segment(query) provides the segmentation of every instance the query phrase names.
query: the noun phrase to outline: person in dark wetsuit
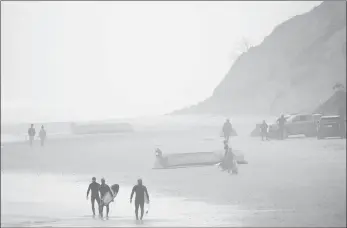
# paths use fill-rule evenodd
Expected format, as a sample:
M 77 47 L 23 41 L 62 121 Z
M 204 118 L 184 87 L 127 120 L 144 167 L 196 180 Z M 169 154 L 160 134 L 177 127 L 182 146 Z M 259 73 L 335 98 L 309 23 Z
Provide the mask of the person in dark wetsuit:
M 225 140 L 229 141 L 229 139 L 232 133 L 232 124 L 231 124 L 229 119 L 228 118 L 224 124 L 222 129 Z
M 284 128 L 286 120 L 283 114 L 282 114 L 280 118 L 277 120 L 279 127 L 279 137 L 282 141 L 284 138 L 284 134 L 285 128 Z
M 260 127 L 261 133 L 262 142 L 264 140 L 264 136 L 267 141 L 268 139 L 268 133 L 267 135 L 268 126 L 265 120 L 263 120 L 263 122 Z
M 30 125 L 32 126 L 28 129 L 28 133 L 30 144 L 31 147 L 33 144 L 34 138 L 36 134 L 36 132 L 33 124 Z
M 231 149 L 228 144 L 228 141 L 226 140 L 224 140 L 224 150 L 225 150 L 223 159 L 220 166 L 221 167 L 223 171 L 228 170 L 229 174 L 231 169 L 231 168 L 234 157 L 233 153 L 232 153 Z
M 42 124 L 41 129 L 39 133 L 39 135 L 41 142 L 41 146 L 44 146 L 44 144 L 47 134 L 45 130 L 43 125 Z
M 227 140 L 224 140 L 224 151 L 225 151 L 224 155 L 224 159 L 225 159 L 229 151 L 229 147 L 228 142 Z
M 98 207 L 98 211 L 100 211 L 100 203 L 99 190 L 100 184 L 96 182 L 96 178 L 94 177 L 92 178 L 92 182 L 89 186 L 87 191 L 87 195 L 86 197 L 88 201 L 89 192 L 91 191 L 91 202 L 92 206 L 93 216 L 95 216 L 95 206 L 94 208 L 95 201 L 97 201 Z
M 346 120 L 345 122 L 346 116 L 346 107 L 344 106 L 345 107 L 340 107 L 338 111 L 339 113 L 339 124 L 340 134 L 341 138 L 346 138 Z
M 105 182 L 105 180 L 103 177 L 101 180 L 101 184 L 99 188 L 100 195 L 101 199 L 100 206 L 100 216 L 103 217 L 103 210 L 104 206 L 106 206 L 106 218 L 108 218 L 109 210 L 109 205 L 105 205 L 103 203 L 103 199 L 106 193 L 109 192 L 110 192 L 110 193 L 113 198 L 113 193 L 110 188 Z
M 138 184 L 133 187 L 130 198 L 130 203 L 132 203 L 132 199 L 135 192 L 136 193 L 135 202 L 135 210 L 136 220 L 138 220 L 138 212 L 139 206 L 141 209 L 141 215 L 140 220 L 142 220 L 144 212 L 145 195 L 146 194 L 149 202 L 149 195 L 146 186 L 143 185 L 141 179 L 138 179 Z

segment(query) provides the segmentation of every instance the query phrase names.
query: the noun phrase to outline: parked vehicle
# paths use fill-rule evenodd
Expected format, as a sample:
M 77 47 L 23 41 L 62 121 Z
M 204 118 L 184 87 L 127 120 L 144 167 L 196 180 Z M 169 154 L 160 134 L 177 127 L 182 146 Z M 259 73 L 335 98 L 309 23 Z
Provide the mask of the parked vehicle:
M 340 125 L 341 122 L 340 117 L 341 116 L 335 115 L 333 116 L 322 116 L 320 119 L 317 129 L 318 133 L 317 134 L 317 139 L 323 139 L 329 137 L 342 137 L 341 130 L 342 129 Z
M 306 136 L 307 137 L 315 137 L 317 134 L 317 124 L 321 116 L 320 114 L 293 114 L 295 115 L 291 115 L 285 116 L 286 120 L 286 122 L 284 126 L 284 137 L 287 137 L 291 135 L 298 135 L 302 134 Z M 269 136 L 277 138 L 279 134 L 279 128 L 278 123 L 276 123 L 269 126 Z

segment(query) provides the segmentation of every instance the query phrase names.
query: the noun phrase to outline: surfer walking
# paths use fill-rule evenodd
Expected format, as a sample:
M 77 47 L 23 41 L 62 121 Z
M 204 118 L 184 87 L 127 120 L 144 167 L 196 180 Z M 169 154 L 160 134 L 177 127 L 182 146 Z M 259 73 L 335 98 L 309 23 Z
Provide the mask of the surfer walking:
M 268 126 L 265 120 L 263 120 L 263 122 L 260 127 L 261 133 L 261 138 L 263 142 L 265 137 L 266 140 L 268 140 L 268 136 L 267 132 L 268 130 Z
M 41 129 L 39 133 L 39 135 L 41 142 L 41 146 L 44 146 L 44 144 L 46 137 L 46 130 L 45 130 L 43 125 L 42 124 Z
M 100 213 L 100 201 L 99 192 L 100 184 L 96 182 L 96 178 L 94 177 L 92 178 L 92 182 L 89 186 L 87 191 L 87 195 L 86 197 L 88 201 L 89 192 L 91 191 L 91 202 L 93 214 L 94 217 L 95 215 L 95 201 L 97 202 L 98 206 L 98 210 Z
M 137 183 L 138 184 L 133 187 L 130 198 L 130 203 L 132 203 L 132 199 L 135 192 L 136 193 L 135 200 L 135 212 L 136 220 L 138 220 L 138 212 L 139 206 L 141 209 L 141 215 L 140 220 L 144 219 L 143 218 L 144 210 L 145 197 L 147 197 L 149 203 L 149 195 L 146 186 L 145 187 L 142 183 L 142 179 L 138 179 Z
M 227 170 L 229 174 L 230 172 L 231 170 L 233 175 L 238 173 L 236 162 L 234 156 L 234 155 L 231 148 L 229 148 L 228 141 L 226 140 L 224 140 L 224 149 L 225 151 L 223 159 L 221 163 L 220 168 L 222 168 L 222 171 L 226 171 Z
M 282 114 L 280 118 L 277 121 L 279 128 L 279 137 L 282 141 L 285 137 L 285 126 L 286 120 L 283 114 Z
M 34 124 L 31 124 L 31 126 L 28 130 L 28 133 L 30 145 L 31 147 L 33 144 L 34 138 L 36 134 L 36 131 L 34 127 Z
M 106 218 L 108 218 L 109 210 L 109 204 L 106 204 L 106 206 L 103 202 L 103 199 L 108 191 L 111 195 L 113 199 L 114 195 L 109 186 L 105 183 L 105 179 L 103 177 L 101 180 L 101 184 L 99 188 L 100 195 L 101 199 L 100 206 L 100 216 L 103 217 L 103 211 L 104 205 L 106 208 Z
M 232 133 L 232 124 L 231 124 L 229 119 L 228 118 L 224 124 L 222 129 L 225 140 L 229 141 L 229 139 Z

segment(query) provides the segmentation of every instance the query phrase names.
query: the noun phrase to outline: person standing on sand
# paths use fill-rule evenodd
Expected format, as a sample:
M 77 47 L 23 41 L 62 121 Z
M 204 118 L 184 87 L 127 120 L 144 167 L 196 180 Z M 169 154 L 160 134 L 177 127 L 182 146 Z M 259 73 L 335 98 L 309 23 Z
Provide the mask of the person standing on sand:
M 46 132 L 43 125 L 42 124 L 41 129 L 39 133 L 39 135 L 41 142 L 41 146 L 44 146 L 44 144 L 46 137 Z
M 286 120 L 284 117 L 283 113 L 280 118 L 277 120 L 279 128 L 279 137 L 282 141 L 284 138 L 284 133 L 285 129 L 284 127 Z
M 135 212 L 136 220 L 138 220 L 138 212 L 139 206 L 141 209 L 141 215 L 140 220 L 144 219 L 143 218 L 144 210 L 145 197 L 148 196 L 147 197 L 149 203 L 149 195 L 146 186 L 145 187 L 142 183 L 142 179 L 138 179 L 138 184 L 133 187 L 130 198 L 130 203 L 132 203 L 132 199 L 135 192 L 136 193 L 135 202 Z M 144 195 L 146 194 L 146 196 Z
M 88 188 L 87 193 L 86 199 L 88 200 L 89 193 L 91 190 L 91 202 L 93 214 L 94 217 L 95 215 L 95 206 L 94 208 L 95 201 L 96 201 L 98 205 L 98 210 L 100 214 L 100 201 L 99 192 L 100 184 L 96 182 L 96 178 L 94 176 L 92 179 L 92 183 L 90 184 Z
M 223 169 L 221 170 L 224 171 L 227 169 L 227 161 L 229 150 L 229 148 L 228 141 L 226 140 L 223 141 L 224 145 L 224 155 L 219 167 Z
M 108 218 L 109 210 L 109 205 L 105 205 L 103 203 L 103 199 L 107 192 L 111 192 L 110 193 L 112 197 L 114 196 L 113 193 L 110 188 L 105 182 L 105 180 L 103 177 L 101 180 L 101 184 L 99 188 L 100 195 L 101 199 L 100 204 L 100 217 L 103 217 L 103 210 L 104 206 L 106 206 L 106 218 Z
M 231 136 L 232 130 L 232 124 L 231 124 L 229 119 L 227 119 L 223 126 L 223 133 L 225 140 L 229 141 L 229 137 Z
M 238 172 L 236 161 L 234 155 L 231 148 L 229 148 L 228 143 L 225 139 L 224 141 L 224 149 L 225 151 L 223 159 L 220 166 L 222 169 L 222 171 L 226 171 L 227 170 L 229 174 L 230 172 L 231 170 L 232 172 L 232 174 L 237 174 Z
M 265 120 L 263 120 L 263 122 L 260 127 L 261 133 L 261 137 L 263 142 L 264 141 L 264 137 L 265 137 L 267 141 L 268 139 L 268 133 L 267 135 L 268 126 Z
M 224 157 L 225 159 L 229 151 L 229 148 L 228 141 L 226 140 L 223 141 L 224 145 L 224 149 L 225 153 L 224 152 Z
M 28 130 L 28 133 L 30 144 L 31 147 L 33 144 L 34 138 L 36 134 L 35 127 L 34 129 L 34 124 L 31 124 L 31 126 Z
M 339 115 L 340 119 L 339 119 L 340 121 L 339 126 L 341 137 L 342 138 L 346 138 L 346 108 L 344 107 L 340 107 L 339 110 Z

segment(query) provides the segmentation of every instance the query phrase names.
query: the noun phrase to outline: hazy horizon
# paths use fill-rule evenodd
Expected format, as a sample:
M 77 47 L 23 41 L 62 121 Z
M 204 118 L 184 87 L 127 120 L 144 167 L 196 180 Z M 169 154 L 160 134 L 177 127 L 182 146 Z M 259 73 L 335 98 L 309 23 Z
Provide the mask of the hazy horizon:
M 265 37 L 271 33 L 275 26 L 292 17 L 306 12 L 321 3 L 316 1 L 301 2 L 138 2 L 109 2 L 1 2 L 1 92 L 1 122 L 52 121 L 87 119 L 129 118 L 135 117 L 161 115 L 199 102 L 209 97 L 228 71 L 237 55 L 243 38 L 247 39 L 253 46 L 260 44 Z

